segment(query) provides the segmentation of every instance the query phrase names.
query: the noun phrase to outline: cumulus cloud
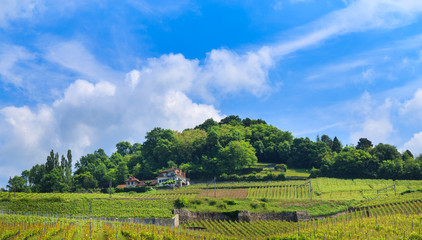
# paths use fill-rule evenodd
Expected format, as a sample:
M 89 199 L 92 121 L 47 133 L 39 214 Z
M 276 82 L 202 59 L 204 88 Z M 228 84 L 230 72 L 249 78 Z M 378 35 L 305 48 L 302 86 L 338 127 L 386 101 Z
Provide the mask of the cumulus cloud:
M 418 89 L 415 93 L 412 99 L 406 101 L 403 105 L 400 110 L 400 113 L 403 115 L 409 116 L 409 117 L 420 121 L 421 119 L 422 121 L 422 89 Z
M 390 118 L 390 114 L 392 106 L 392 103 L 390 99 L 386 99 L 382 105 L 378 106 L 376 104 L 371 98 L 370 93 L 365 93 L 358 102 L 355 102 L 356 106 L 356 110 L 360 113 L 362 119 L 363 120 L 357 123 L 357 128 L 351 131 L 350 140 L 355 143 L 358 142 L 359 138 L 365 137 L 369 139 L 375 143 L 385 142 L 389 142 L 389 138 L 394 131 L 394 128 Z
M 50 149 L 64 153 L 69 147 L 73 151 L 75 159 L 100 147 L 109 152 L 114 151 L 114 146 L 118 141 L 127 140 L 142 142 L 146 132 L 155 127 L 160 127 L 181 130 L 192 127 L 209 118 L 219 120 L 223 117 L 217 109 L 211 105 L 196 103 L 188 97 L 187 93 L 191 88 L 193 77 L 197 69 L 197 61 L 189 61 L 178 55 L 168 55 L 157 59 L 150 59 L 148 64 L 140 70 L 134 70 L 127 74 L 125 81 L 110 82 L 106 81 L 91 82 L 86 80 L 76 80 L 65 89 L 63 96 L 50 105 L 43 105 L 33 109 L 26 107 L 7 107 L 0 110 L 0 138 L 6 142 L 0 142 L 0 154 L 14 159 L 6 166 L 13 172 L 21 171 L 37 163 L 43 163 Z M 189 78 L 189 69 L 193 71 Z
M 411 139 L 403 145 L 402 149 L 408 149 L 416 156 L 420 154 L 422 154 L 422 132 L 418 132 L 420 133 L 415 133 Z
M 261 96 L 270 91 L 270 86 L 268 82 L 268 74 L 270 69 L 273 65 L 274 61 L 270 54 L 270 49 L 267 47 L 263 47 L 255 52 L 250 52 L 240 55 L 234 52 L 225 49 L 213 50 L 207 54 L 200 78 L 200 81 L 204 88 L 203 90 L 211 88 L 218 90 L 219 94 L 237 93 L 242 91 L 251 93 L 256 96 Z

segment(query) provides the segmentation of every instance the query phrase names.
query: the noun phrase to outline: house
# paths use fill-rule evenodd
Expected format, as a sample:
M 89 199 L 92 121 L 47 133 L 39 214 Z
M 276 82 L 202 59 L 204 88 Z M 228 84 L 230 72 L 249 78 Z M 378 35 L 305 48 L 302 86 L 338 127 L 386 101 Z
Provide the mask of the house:
M 180 187 L 190 185 L 189 180 L 189 178 L 186 178 L 186 173 L 184 172 L 180 169 L 175 168 L 171 168 L 160 172 L 157 178 L 158 179 L 148 180 L 139 180 L 131 175 L 125 182 L 126 184 L 122 185 L 118 185 L 117 188 L 128 188 L 135 187 L 150 186 L 154 186 L 158 184 L 158 186 L 173 186 Z
M 130 176 L 125 182 L 126 183 L 126 187 L 137 187 L 141 182 L 141 181 L 134 177 Z
M 160 172 L 160 173 L 157 178 L 158 185 L 161 186 L 175 186 L 180 187 L 190 185 L 189 180 L 189 178 L 186 178 L 186 173 L 181 170 L 182 169 L 175 168 L 171 168 Z

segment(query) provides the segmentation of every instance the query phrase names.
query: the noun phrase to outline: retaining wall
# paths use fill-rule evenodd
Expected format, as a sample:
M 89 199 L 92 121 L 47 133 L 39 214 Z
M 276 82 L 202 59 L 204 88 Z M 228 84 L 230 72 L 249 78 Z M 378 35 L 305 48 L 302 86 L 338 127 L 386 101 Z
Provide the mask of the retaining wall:
M 184 223 L 192 221 L 207 220 L 230 220 L 244 222 L 251 222 L 265 220 L 280 220 L 297 222 L 300 221 L 310 221 L 310 213 L 307 211 L 283 212 L 275 213 L 255 213 L 247 211 L 233 212 L 224 214 L 220 212 L 194 212 L 184 209 L 174 209 L 173 212 L 174 214 L 179 215 L 179 222 Z

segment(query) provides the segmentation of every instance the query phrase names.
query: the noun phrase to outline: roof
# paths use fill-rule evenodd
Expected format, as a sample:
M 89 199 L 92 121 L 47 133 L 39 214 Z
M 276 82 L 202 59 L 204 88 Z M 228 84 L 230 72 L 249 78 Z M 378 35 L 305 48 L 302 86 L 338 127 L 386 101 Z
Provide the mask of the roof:
M 163 173 L 175 170 L 180 170 L 175 168 L 174 168 L 171 168 L 164 170 L 159 173 Z
M 115 188 L 125 188 L 127 186 L 124 184 L 123 185 L 119 185 Z
M 124 181 L 126 182 L 130 182 L 134 181 L 139 183 L 141 181 L 136 178 L 131 176 L 126 180 Z

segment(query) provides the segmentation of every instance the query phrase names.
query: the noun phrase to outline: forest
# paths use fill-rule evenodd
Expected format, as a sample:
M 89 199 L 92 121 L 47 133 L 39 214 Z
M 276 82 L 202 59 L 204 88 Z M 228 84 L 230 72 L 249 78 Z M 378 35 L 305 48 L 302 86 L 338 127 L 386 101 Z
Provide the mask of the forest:
M 38 164 L 10 179 L 7 186 L 11 191 L 20 192 L 80 192 L 89 189 L 97 189 L 124 184 L 125 179 L 130 175 L 142 180 L 154 179 L 161 170 L 171 167 L 177 167 L 187 172 L 188 177 L 195 180 L 208 180 L 215 177 L 220 180 L 283 180 L 284 175 L 270 175 L 263 179 L 253 175 L 257 163 L 268 163 L 302 169 L 311 169 L 311 177 L 321 177 L 383 179 L 422 179 L 422 155 L 415 157 L 408 149 L 401 154 L 394 145 L 380 143 L 375 146 L 367 138 L 360 138 L 355 146 L 343 146 L 336 136 L 332 138 L 327 135 L 317 136 L 315 141 L 308 138 L 295 138 L 291 132 L 281 130 L 268 124 L 263 120 L 245 119 L 232 115 L 217 122 L 210 118 L 192 129 L 186 129 L 181 132 L 159 128 L 155 128 L 147 132 L 143 143 L 131 143 L 123 141 L 116 144 L 116 151 L 109 156 L 101 148 L 80 158 L 73 166 L 71 149 L 65 156 L 51 150 L 44 164 Z M 241 176 L 244 172 L 253 173 L 246 178 Z

